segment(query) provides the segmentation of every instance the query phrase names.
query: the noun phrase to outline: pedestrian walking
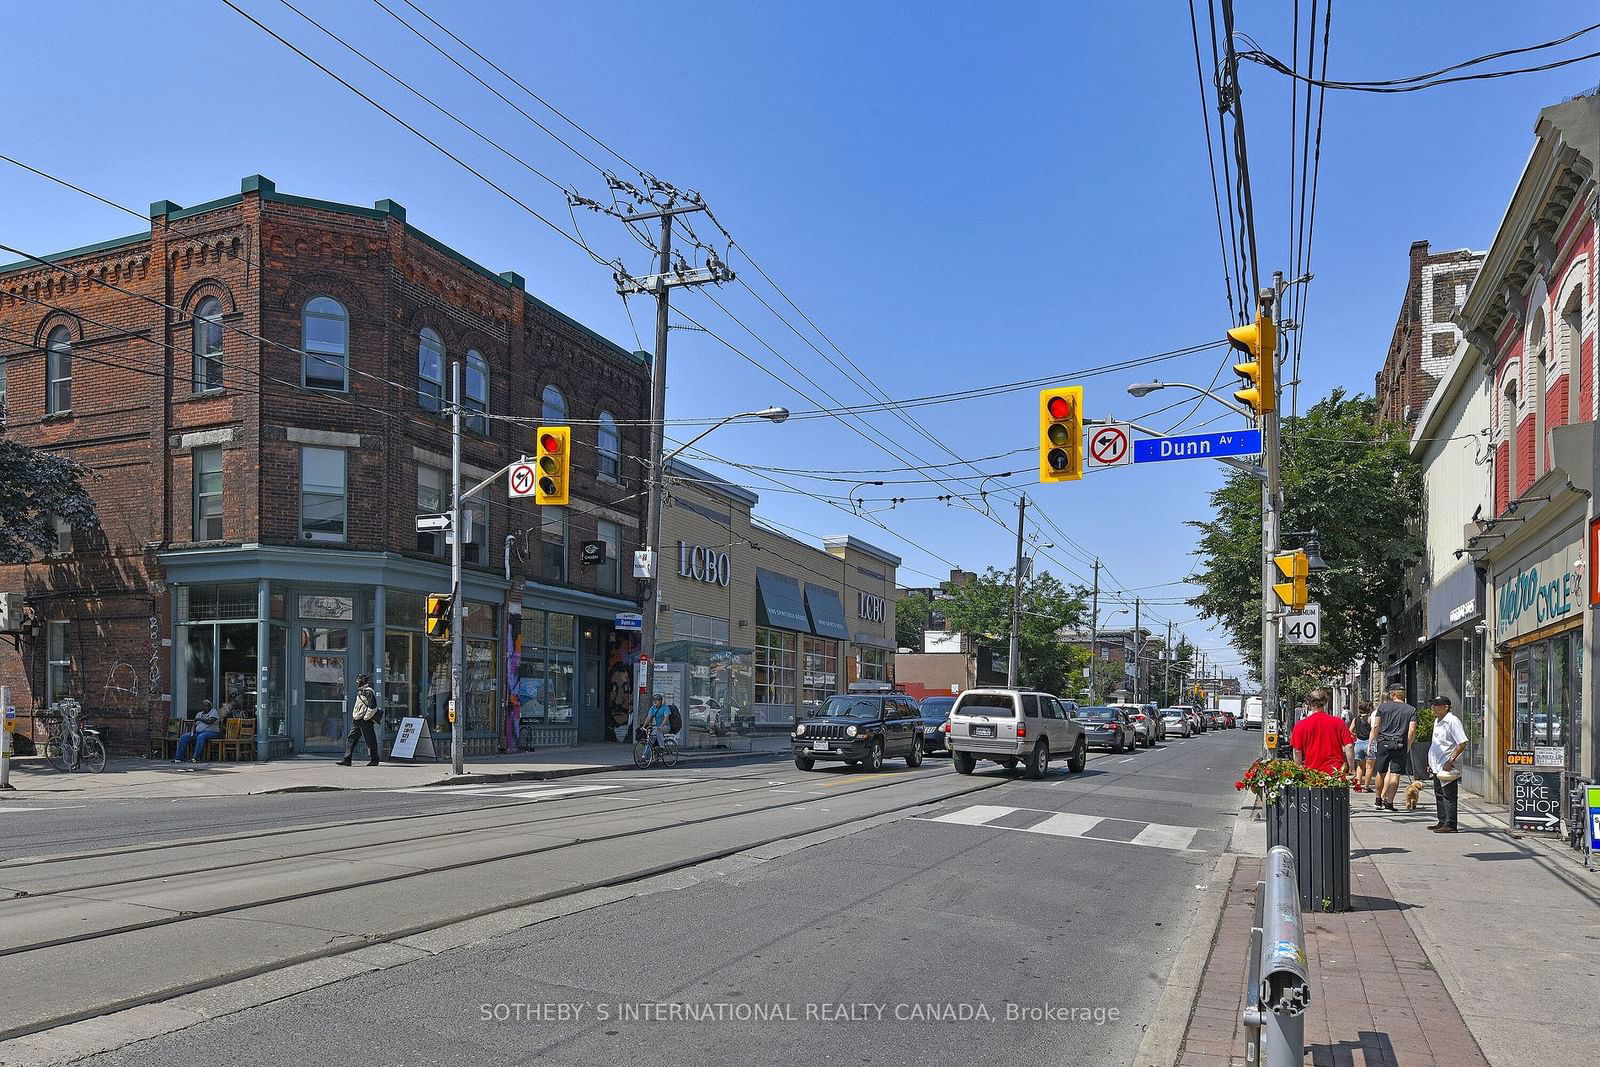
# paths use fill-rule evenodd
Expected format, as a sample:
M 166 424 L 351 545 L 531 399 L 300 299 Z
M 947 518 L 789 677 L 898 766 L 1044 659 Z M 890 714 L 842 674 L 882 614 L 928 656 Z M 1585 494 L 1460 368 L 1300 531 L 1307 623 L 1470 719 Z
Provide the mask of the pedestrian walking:
M 1371 743 L 1375 744 L 1374 762 L 1378 785 L 1374 803 L 1380 809 L 1395 811 L 1394 800 L 1402 775 L 1408 769 L 1410 748 L 1414 741 L 1417 727 L 1416 709 L 1404 701 L 1405 693 L 1403 687 L 1392 687 L 1387 694 L 1389 698 L 1374 710 L 1371 725 Z
M 1354 760 L 1353 752 L 1354 736 L 1344 720 L 1328 712 L 1329 697 L 1324 690 L 1315 690 L 1307 696 L 1308 713 L 1295 725 L 1290 738 L 1295 762 L 1314 770 L 1335 774 L 1352 767 Z
M 1458 801 L 1461 773 L 1456 765 L 1466 746 L 1466 736 L 1461 721 L 1453 714 L 1450 698 L 1441 696 L 1432 701 L 1434 717 L 1433 737 L 1429 750 L 1429 765 L 1434 781 L 1438 822 L 1428 828 L 1437 833 L 1452 833 L 1458 831 Z
M 378 745 L 374 723 L 379 713 L 375 692 L 370 684 L 370 676 L 363 674 L 358 677 L 356 685 L 356 695 L 351 712 L 351 724 L 346 740 L 343 758 L 338 763 L 342 766 L 351 766 L 356 743 L 359 738 L 365 742 L 369 756 L 368 766 L 379 766 Z
M 1355 740 L 1353 752 L 1356 763 L 1356 791 L 1373 788 L 1373 765 L 1370 741 L 1373 706 L 1370 701 L 1364 699 L 1359 701 L 1350 726 Z

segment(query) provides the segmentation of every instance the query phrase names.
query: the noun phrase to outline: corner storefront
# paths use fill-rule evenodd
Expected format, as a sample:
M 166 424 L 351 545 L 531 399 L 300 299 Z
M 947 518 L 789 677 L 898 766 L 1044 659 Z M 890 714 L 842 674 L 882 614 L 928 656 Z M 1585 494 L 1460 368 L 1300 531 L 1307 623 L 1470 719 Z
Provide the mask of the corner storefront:
M 1426 699 L 1440 695 L 1450 698 L 1467 734 L 1467 746 L 1461 761 L 1464 783 L 1469 790 L 1483 795 L 1485 787 L 1484 737 L 1485 725 L 1484 666 L 1487 628 L 1484 622 L 1484 579 L 1478 568 L 1471 561 L 1461 564 L 1433 583 L 1426 598 L 1426 656 L 1432 675 L 1425 680 Z

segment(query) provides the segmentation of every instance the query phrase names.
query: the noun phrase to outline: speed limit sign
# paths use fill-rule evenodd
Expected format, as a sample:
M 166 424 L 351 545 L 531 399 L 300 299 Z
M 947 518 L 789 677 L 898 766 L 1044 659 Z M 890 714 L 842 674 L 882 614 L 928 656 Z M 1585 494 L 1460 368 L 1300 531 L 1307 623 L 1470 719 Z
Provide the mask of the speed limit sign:
M 1284 620 L 1284 640 L 1286 644 L 1294 646 L 1320 646 L 1322 632 L 1320 607 L 1319 603 L 1307 603 L 1303 611 L 1287 615 Z

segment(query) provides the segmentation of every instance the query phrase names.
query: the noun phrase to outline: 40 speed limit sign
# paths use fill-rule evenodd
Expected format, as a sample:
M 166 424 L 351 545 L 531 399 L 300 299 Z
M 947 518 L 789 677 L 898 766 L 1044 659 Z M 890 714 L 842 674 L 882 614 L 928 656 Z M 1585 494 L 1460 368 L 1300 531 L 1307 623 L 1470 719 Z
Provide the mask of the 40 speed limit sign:
M 1322 633 L 1320 603 L 1307 603 L 1303 612 L 1288 614 L 1283 621 L 1283 632 L 1285 644 L 1295 646 L 1320 646 Z

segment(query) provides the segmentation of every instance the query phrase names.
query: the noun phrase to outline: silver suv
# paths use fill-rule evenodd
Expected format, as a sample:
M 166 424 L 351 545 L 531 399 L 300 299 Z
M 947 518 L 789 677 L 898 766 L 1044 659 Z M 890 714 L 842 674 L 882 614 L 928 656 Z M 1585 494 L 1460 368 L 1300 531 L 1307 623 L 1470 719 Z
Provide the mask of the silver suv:
M 1006 688 L 971 689 L 960 694 L 950 712 L 945 737 L 957 772 L 971 775 L 979 758 L 995 761 L 1009 770 L 1023 763 L 1030 778 L 1041 778 L 1047 773 L 1050 760 L 1066 758 L 1070 772 L 1082 772 L 1086 764 L 1086 742 L 1083 726 L 1072 717 L 1070 707 L 1049 694 Z

